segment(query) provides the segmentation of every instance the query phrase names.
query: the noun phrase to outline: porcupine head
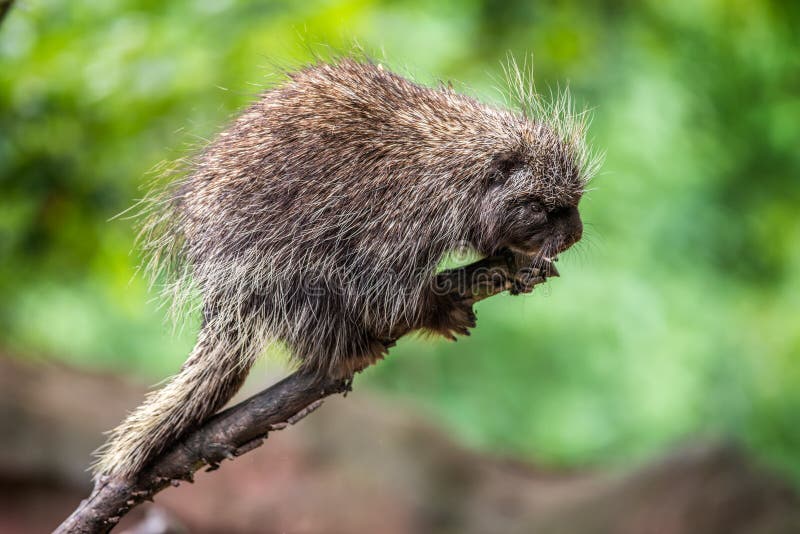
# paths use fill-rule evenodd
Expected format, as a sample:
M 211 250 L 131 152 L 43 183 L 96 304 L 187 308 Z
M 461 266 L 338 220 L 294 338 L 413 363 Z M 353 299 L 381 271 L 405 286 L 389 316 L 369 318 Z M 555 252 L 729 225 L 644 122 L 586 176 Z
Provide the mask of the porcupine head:
M 471 301 L 431 289 L 437 265 L 446 253 L 466 244 L 487 257 L 508 250 L 529 255 L 535 261 L 549 261 L 581 238 L 582 225 L 577 206 L 596 164 L 585 143 L 586 116 L 574 113 L 566 92 L 546 103 L 513 63 L 506 73 L 515 110 L 484 104 L 444 86 L 426 88 L 372 62 L 350 58 L 318 63 L 289 73 L 284 81 L 266 92 L 187 165 L 187 172 L 144 201 L 148 215 L 141 236 L 149 272 L 167 281 L 179 309 L 187 294 L 201 295 L 203 320 L 197 343 L 180 372 L 115 429 L 95 465 L 96 474 L 133 476 L 169 444 L 221 408 L 238 389 L 255 359 L 270 341 L 284 344 L 304 371 L 347 378 L 384 354 L 395 330 L 418 330 L 453 338 L 476 324 Z

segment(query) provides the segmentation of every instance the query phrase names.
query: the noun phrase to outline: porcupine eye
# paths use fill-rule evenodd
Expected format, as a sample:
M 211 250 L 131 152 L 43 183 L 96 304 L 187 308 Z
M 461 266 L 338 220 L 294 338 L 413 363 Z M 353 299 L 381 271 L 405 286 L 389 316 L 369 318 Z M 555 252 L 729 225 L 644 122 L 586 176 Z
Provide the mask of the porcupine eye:
M 547 221 L 547 214 L 545 208 L 534 198 L 524 198 L 517 202 L 515 208 L 515 214 L 518 221 L 522 224 L 529 228 L 536 228 L 544 225 Z

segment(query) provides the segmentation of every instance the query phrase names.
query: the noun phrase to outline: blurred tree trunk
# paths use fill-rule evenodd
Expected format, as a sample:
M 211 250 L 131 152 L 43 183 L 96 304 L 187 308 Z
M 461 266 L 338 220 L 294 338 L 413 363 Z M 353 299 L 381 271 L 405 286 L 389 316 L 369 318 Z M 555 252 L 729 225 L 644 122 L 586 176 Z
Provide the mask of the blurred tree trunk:
M 1 25 L 12 6 L 15 0 L 0 0 L 0 25 Z

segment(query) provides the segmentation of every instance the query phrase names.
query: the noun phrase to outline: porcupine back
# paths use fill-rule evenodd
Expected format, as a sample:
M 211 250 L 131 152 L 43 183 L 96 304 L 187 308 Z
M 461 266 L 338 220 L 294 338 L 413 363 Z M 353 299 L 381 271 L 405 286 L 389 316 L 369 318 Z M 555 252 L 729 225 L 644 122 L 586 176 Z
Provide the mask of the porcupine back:
M 414 320 L 420 295 L 443 253 L 473 238 L 481 187 L 478 175 L 485 172 L 498 145 L 512 145 L 519 129 L 519 119 L 511 113 L 490 108 L 445 88 L 431 89 L 414 84 L 376 65 L 341 59 L 336 65 L 322 64 L 291 74 L 288 82 L 268 92 L 198 157 L 192 173 L 177 186 L 165 217 L 170 235 L 180 238 L 180 271 L 224 317 L 238 314 L 255 299 L 261 309 L 259 324 L 267 338 L 282 339 L 306 367 L 323 370 L 336 367 L 351 348 L 346 340 L 325 344 L 325 353 L 314 349 L 321 339 L 336 338 L 349 321 L 381 329 L 402 320 Z M 155 240 L 155 248 L 163 255 L 163 243 Z

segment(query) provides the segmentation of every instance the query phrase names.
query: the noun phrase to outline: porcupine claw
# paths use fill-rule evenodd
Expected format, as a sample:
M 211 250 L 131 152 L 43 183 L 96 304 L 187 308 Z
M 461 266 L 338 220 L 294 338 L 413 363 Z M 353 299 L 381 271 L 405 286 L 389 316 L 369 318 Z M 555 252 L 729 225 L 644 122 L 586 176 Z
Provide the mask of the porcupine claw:
M 546 278 L 555 277 L 559 277 L 560 275 L 554 263 L 558 260 L 558 256 L 551 258 L 543 258 L 544 262 L 540 268 L 542 276 Z
M 544 282 L 547 278 L 561 276 L 554 264 L 558 257 L 535 257 L 520 255 L 515 255 L 513 261 L 514 263 L 512 269 L 516 266 L 513 284 L 510 292 L 513 296 L 522 293 L 530 293 L 536 285 Z

